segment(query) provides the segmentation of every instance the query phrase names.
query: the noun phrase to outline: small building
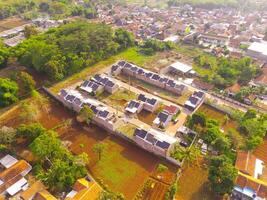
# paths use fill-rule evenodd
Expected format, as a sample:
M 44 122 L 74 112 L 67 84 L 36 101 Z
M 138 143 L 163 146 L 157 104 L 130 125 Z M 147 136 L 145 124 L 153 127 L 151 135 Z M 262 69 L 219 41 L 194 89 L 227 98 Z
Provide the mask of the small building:
M 143 108 L 143 103 L 140 102 L 135 100 L 131 100 L 127 105 L 125 109 L 125 111 L 130 113 L 132 114 L 136 114 L 141 112 Z
M 237 199 L 254 200 L 252 199 L 262 200 L 267 199 L 267 182 L 266 178 L 267 173 L 265 167 L 265 163 L 261 160 L 256 157 L 252 152 L 240 151 L 237 152 L 237 157 L 235 165 L 235 167 L 239 170 L 237 179 L 235 181 L 235 185 L 232 192 L 232 199 Z
M 158 107 L 159 103 L 159 100 L 154 98 L 149 98 L 144 95 L 145 94 L 141 94 L 138 96 L 138 100 L 143 103 L 143 109 L 150 112 L 154 112 Z
M 56 198 L 46 190 L 41 190 L 43 191 L 38 192 L 34 198 L 34 200 L 57 200 L 57 198 Z
M 179 62 L 178 62 L 171 64 L 169 67 L 169 73 L 173 73 L 184 76 L 186 75 L 190 75 L 188 74 L 192 71 L 192 67 L 183 63 Z
M 99 197 L 102 191 L 102 189 L 91 177 L 87 176 L 86 177 L 78 179 L 75 183 L 72 190 L 68 193 L 65 199 L 66 200 L 95 200 L 99 199 Z
M 267 62 L 267 42 L 263 41 L 261 42 L 253 42 L 248 48 L 246 52 L 246 55 L 252 57 L 253 59 L 260 60 Z
M 29 164 L 24 160 L 18 160 L 8 154 L 1 159 L 1 165 L 3 169 L 0 173 L 0 195 L 8 195 L 12 196 L 16 194 L 20 191 L 26 189 L 28 186 L 28 181 L 23 177 L 25 176 L 30 172 L 32 168 L 30 164 Z
M 166 111 L 163 111 L 159 113 L 153 122 L 153 124 L 157 127 L 163 128 L 167 127 L 170 122 L 172 119 L 172 115 L 170 114 Z
M 189 98 L 185 103 L 185 108 L 191 111 L 195 111 L 197 107 L 199 107 L 203 102 L 205 98 L 205 93 L 204 93 L 201 91 L 195 91 Z
M 140 128 L 136 128 L 133 139 L 134 139 L 135 142 L 144 149 L 153 153 L 164 157 L 168 156 L 174 145 L 174 144 L 178 142 L 179 141 L 175 138 L 160 132 L 152 129 L 148 131 Z
M 39 181 L 34 182 L 33 184 L 29 186 L 29 188 L 24 191 L 20 193 L 20 199 L 23 200 L 30 200 L 34 199 L 34 198 L 37 194 L 37 193 L 42 191 L 45 190 L 45 186 L 43 185 L 41 181 L 37 180 Z

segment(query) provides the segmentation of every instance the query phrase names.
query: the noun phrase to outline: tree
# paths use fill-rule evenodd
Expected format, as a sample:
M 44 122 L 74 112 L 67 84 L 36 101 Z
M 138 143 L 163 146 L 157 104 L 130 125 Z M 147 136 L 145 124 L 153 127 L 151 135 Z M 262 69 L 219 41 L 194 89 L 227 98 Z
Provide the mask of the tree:
M 24 30 L 24 34 L 26 38 L 30 38 L 31 36 L 39 34 L 38 33 L 38 31 L 36 27 L 34 26 L 25 26 Z
M 45 129 L 40 123 L 33 123 L 31 124 L 21 124 L 17 129 L 17 135 L 22 137 L 26 139 L 30 142 L 31 142 L 42 134 L 44 134 L 46 130 Z
M 3 44 L 2 40 L 0 40 L 0 68 L 3 67 L 5 67 L 7 63 L 8 57 L 10 56 L 10 52 L 8 48 Z
M 95 115 L 93 111 L 89 106 L 85 105 L 80 111 L 79 114 L 79 118 L 83 121 L 84 121 L 88 124 L 91 122 L 94 116 Z
M 93 150 L 97 155 L 98 153 L 98 158 L 100 161 L 103 154 L 107 147 L 108 146 L 104 143 L 97 143 L 93 146 Z
M 248 109 L 244 116 L 243 115 L 243 120 L 252 119 L 257 117 L 257 111 L 253 109 Z
M 11 79 L 5 78 L 0 78 L 0 107 L 3 107 L 8 106 L 14 103 L 18 100 L 18 86 L 15 82 L 10 80 Z
M 62 147 L 61 142 L 58 138 L 57 133 L 56 133 L 52 131 L 47 131 L 46 133 L 42 134 L 35 139 L 34 140 L 30 145 L 30 148 L 34 155 L 36 156 L 41 160 L 47 159 L 48 160 L 56 158 L 58 158 L 61 156 L 62 156 L 64 150 Z
M 114 38 L 115 42 L 117 42 L 120 46 L 120 50 L 125 49 L 129 47 L 134 45 L 134 38 L 133 34 L 125 30 L 126 29 L 118 28 L 120 29 L 116 29 Z
M 194 113 L 192 116 L 193 125 L 194 124 L 198 125 L 196 124 L 198 124 L 202 126 L 203 127 L 207 126 L 206 125 L 206 118 L 205 114 L 201 112 L 197 112 L 198 113 Z
M 84 166 L 75 164 L 71 161 L 69 160 L 58 159 L 54 160 L 53 164 L 46 172 L 42 171 L 36 176 L 39 178 L 53 191 L 57 191 L 62 192 L 67 190 L 71 188 L 77 179 L 85 176 L 87 172 L 86 168 Z
M 39 113 L 38 106 L 32 102 L 29 102 L 25 101 L 20 104 L 21 113 L 19 115 L 21 119 L 25 122 L 32 122 L 37 121 L 38 117 L 39 117 Z
M 221 195 L 231 192 L 233 188 L 235 179 L 236 179 L 238 170 L 233 166 L 231 160 L 222 154 L 221 156 L 212 157 L 210 160 L 209 167 L 209 180 L 212 187 L 211 187 L 213 191 Z
M 24 87 L 25 90 L 27 91 L 31 91 L 35 88 L 36 84 L 36 83 L 31 75 L 26 72 L 23 72 L 23 71 L 19 73 L 19 79 L 22 83 Z
M 183 160 L 189 165 L 195 161 L 198 161 L 198 157 L 201 155 L 200 151 L 197 147 L 193 146 L 190 147 L 192 148 L 186 148 L 179 146 L 181 145 L 176 145 L 175 148 L 171 154 L 171 156 L 177 160 L 181 161 Z
M 10 145 L 11 144 L 15 141 L 16 137 L 16 130 L 10 127 L 3 126 L 2 128 L 1 126 L 0 133 L 0 144 L 6 145 Z

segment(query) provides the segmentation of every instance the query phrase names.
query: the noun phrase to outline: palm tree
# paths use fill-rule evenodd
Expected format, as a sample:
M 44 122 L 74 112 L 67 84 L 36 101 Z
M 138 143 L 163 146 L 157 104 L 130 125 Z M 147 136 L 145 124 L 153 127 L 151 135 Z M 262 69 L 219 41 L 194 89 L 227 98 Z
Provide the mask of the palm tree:
M 93 151 L 98 154 L 98 157 L 100 161 L 102 156 L 102 155 L 105 150 L 107 146 L 105 143 L 100 143 L 102 142 L 95 144 L 93 147 Z
M 180 146 L 176 146 L 176 148 L 173 156 L 174 156 L 175 159 L 178 159 L 182 161 L 182 162 L 186 162 L 189 165 L 196 161 L 198 166 L 199 166 L 199 164 L 198 159 L 201 154 L 199 149 L 197 147 L 193 146 L 189 147 L 191 148 L 186 148 L 182 147 L 179 145 Z

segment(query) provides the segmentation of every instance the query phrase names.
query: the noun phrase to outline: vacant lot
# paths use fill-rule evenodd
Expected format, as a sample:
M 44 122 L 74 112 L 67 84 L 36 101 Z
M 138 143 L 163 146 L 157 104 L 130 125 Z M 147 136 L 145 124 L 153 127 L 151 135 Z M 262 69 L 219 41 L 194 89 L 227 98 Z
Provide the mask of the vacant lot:
M 208 171 L 203 162 L 200 166 L 193 165 L 185 168 L 184 169 L 178 183 L 179 190 L 176 196 L 176 200 L 216 200 L 220 199 L 220 198 L 213 194 L 210 190 L 208 182 Z
M 15 27 L 23 25 L 27 23 L 28 22 L 20 18 L 14 17 L 10 18 L 9 18 L 2 20 L 0 20 L 0 32 L 10 29 L 14 28 Z

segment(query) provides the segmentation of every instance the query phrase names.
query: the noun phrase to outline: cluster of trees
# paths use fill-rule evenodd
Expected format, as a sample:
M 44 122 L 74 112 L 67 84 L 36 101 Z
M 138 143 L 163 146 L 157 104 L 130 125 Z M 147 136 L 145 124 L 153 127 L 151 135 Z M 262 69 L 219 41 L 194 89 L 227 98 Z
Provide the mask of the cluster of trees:
M 103 24 L 91 24 L 81 21 L 67 24 L 57 28 L 51 29 L 46 33 L 31 37 L 19 45 L 14 50 L 14 54 L 18 59 L 21 64 L 34 69 L 47 75 L 52 81 L 61 80 L 65 77 L 78 71 L 88 66 L 117 53 L 118 52 L 134 44 L 134 39 L 132 34 L 122 29 L 116 29 L 115 31 L 108 26 Z
M 0 68 L 5 67 L 7 63 L 8 59 L 10 55 L 10 50 L 6 47 L 1 39 L 0 40 Z
M 253 78 L 259 75 L 260 75 L 261 71 L 260 68 L 253 65 L 251 60 L 249 57 L 245 57 L 237 60 L 238 59 L 216 58 L 215 57 L 208 55 L 199 55 L 195 60 L 196 64 L 202 68 L 210 70 L 212 73 L 203 77 L 204 81 L 211 83 L 220 88 L 224 88 L 232 85 L 237 82 L 241 84 L 241 85 L 245 85 Z
M 10 105 L 18 101 L 18 91 L 19 89 L 17 83 L 7 78 L 0 78 L 0 107 L 5 107 Z
M 41 179 L 49 188 L 51 191 L 55 191 L 60 192 L 70 189 L 77 179 L 85 176 L 87 172 L 85 165 L 88 161 L 87 154 L 82 154 L 75 156 L 70 153 L 62 144 L 56 132 L 50 130 L 46 130 L 42 125 L 37 123 L 25 125 L 25 124 L 20 125 L 17 130 L 17 136 L 25 139 L 28 141 L 30 149 L 37 158 L 39 163 L 35 167 L 35 171 L 37 178 Z
M 0 78 L 0 107 L 5 107 L 10 105 L 18 101 L 19 97 L 19 92 L 23 94 L 32 94 L 32 92 L 35 88 L 36 84 L 32 76 L 26 72 L 22 71 L 14 74 L 14 78 L 11 79 L 7 78 Z
M 235 157 L 234 153 L 231 150 L 233 146 L 232 142 L 229 137 L 221 132 L 219 122 L 213 119 L 208 119 L 204 113 L 199 112 L 192 115 L 188 120 L 187 125 L 191 128 L 196 130 L 201 133 L 201 136 L 205 143 L 212 146 L 219 154 L 219 156 L 212 156 L 209 160 L 209 180 L 212 187 L 211 187 L 213 191 L 221 195 L 227 193 L 231 192 L 234 185 L 235 178 L 237 177 L 237 171 L 233 164 Z
M 257 148 L 263 142 L 263 138 L 264 138 L 266 134 L 267 120 L 267 115 L 265 114 L 258 116 L 256 111 L 252 109 L 249 109 L 239 120 L 239 128 L 242 134 L 243 133 L 247 138 L 245 148 L 248 150 L 253 150 Z
M 0 20 L 14 15 L 23 15 L 26 19 L 30 19 L 39 15 L 39 13 L 46 13 L 50 15 L 55 18 L 65 17 L 70 16 L 83 16 L 87 18 L 94 18 L 97 14 L 95 6 L 96 1 L 84 0 L 83 5 L 77 5 L 71 0 L 49 1 L 51 0 L 19 0 L 21 1 L 13 0 L 9 0 L 0 2 Z
M 267 94 L 267 91 L 265 87 L 264 86 L 260 87 L 255 87 L 251 88 L 253 87 L 243 86 L 245 87 L 241 87 L 240 91 L 239 91 L 235 94 L 234 99 L 235 99 L 240 102 L 244 102 L 244 99 L 250 95 L 252 94 L 256 95 Z
M 220 130 L 220 126 L 219 122 L 213 119 L 210 119 L 206 117 L 204 113 L 200 112 L 196 112 L 198 113 L 194 113 L 191 117 L 190 116 L 188 122 L 188 126 L 193 129 L 197 129 L 199 133 L 200 132 L 201 132 L 201 136 L 205 143 L 209 145 L 213 146 L 213 148 L 221 154 L 231 154 L 231 148 L 233 147 L 231 142 L 229 138 Z M 202 128 L 198 128 L 199 125 Z
M 174 44 L 173 43 L 168 41 L 169 42 L 164 42 L 159 40 L 153 39 L 147 39 L 149 40 L 145 40 L 143 44 L 140 45 L 140 53 L 147 55 L 152 55 L 157 52 L 161 51 L 170 50 L 174 48 Z

